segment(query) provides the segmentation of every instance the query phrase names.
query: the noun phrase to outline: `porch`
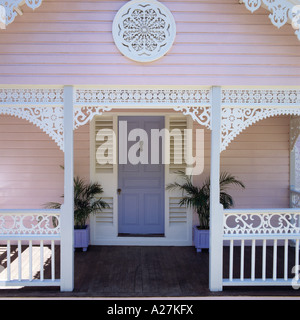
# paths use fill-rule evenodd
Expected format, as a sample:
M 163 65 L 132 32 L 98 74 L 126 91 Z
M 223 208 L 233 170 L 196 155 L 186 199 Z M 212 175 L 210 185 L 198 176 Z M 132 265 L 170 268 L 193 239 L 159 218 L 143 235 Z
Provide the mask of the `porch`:
M 97 294 L 101 296 L 145 296 L 202 296 L 220 291 L 225 287 L 224 295 L 231 291 L 227 286 L 288 286 L 292 294 L 297 294 L 291 287 L 292 279 L 299 276 L 291 274 L 292 267 L 299 265 L 299 238 L 300 230 L 299 193 L 292 191 L 290 204 L 288 204 L 288 184 L 292 190 L 295 186 L 297 163 L 293 150 L 298 137 L 299 119 L 299 91 L 295 89 L 281 90 L 240 90 L 216 87 L 182 91 L 174 89 L 177 99 L 170 101 L 170 90 L 160 89 L 161 95 L 166 99 L 158 102 L 157 93 L 141 89 L 124 89 L 126 94 L 121 95 L 117 89 L 111 89 L 108 100 L 105 89 L 82 89 L 70 86 L 62 88 L 42 89 L 29 89 L 32 95 L 27 103 L 23 101 L 23 89 L 2 89 L 3 95 L 0 113 L 29 121 L 39 127 L 53 139 L 65 154 L 58 161 L 64 160 L 64 203 L 61 209 L 50 211 L 43 209 L 0 209 L 2 233 L 0 237 L 8 253 L 7 268 L 0 285 L 56 287 L 54 293 L 58 294 L 57 286 L 63 292 L 75 290 L 73 294 L 84 295 Z M 211 174 L 211 223 L 210 254 L 203 258 L 195 254 L 192 247 L 185 249 L 191 252 L 191 257 L 179 252 L 183 249 L 171 248 L 176 251 L 170 254 L 168 249 L 151 247 L 131 249 L 124 253 L 112 254 L 117 247 L 98 247 L 94 256 L 83 257 L 76 253 L 75 263 L 73 256 L 73 220 L 74 130 L 92 121 L 95 116 L 109 115 L 109 111 L 131 109 L 137 112 L 141 107 L 150 109 L 157 108 L 163 112 L 167 110 L 188 116 L 198 125 L 211 129 L 210 150 L 211 164 L 207 167 Z M 261 205 L 270 209 L 254 209 L 251 203 L 250 209 L 224 210 L 219 203 L 219 178 L 221 154 L 238 135 L 256 122 L 276 116 L 293 116 L 287 124 L 284 139 L 285 161 L 284 181 L 285 202 L 281 204 Z M 109 183 L 104 187 L 115 211 L 101 220 L 107 228 L 98 234 L 117 237 L 117 186 L 107 179 Z M 186 232 L 179 233 L 189 239 L 191 246 L 191 215 L 178 216 L 167 213 L 166 225 L 176 230 L 183 225 Z M 39 253 L 39 264 L 40 280 L 34 278 L 33 255 L 36 249 Z M 165 236 L 170 236 L 169 243 L 148 243 L 148 245 L 175 245 L 179 232 L 166 232 Z M 17 274 L 13 277 L 13 258 L 10 254 L 16 245 Z M 51 249 L 50 263 L 44 267 L 48 242 Z M 28 245 L 27 260 L 20 259 L 21 251 Z M 248 174 L 253 172 L 256 162 L 250 162 Z M 166 206 L 170 213 L 173 202 L 166 200 Z M 120 245 L 112 242 L 103 242 L 96 245 Z M 265 162 L 264 169 L 274 160 L 274 156 Z M 26 268 L 25 260 L 29 264 L 29 272 L 22 274 Z M 231 246 L 223 248 L 223 241 L 229 242 Z M 279 195 L 271 193 L 270 199 L 276 199 Z M 287 246 L 293 241 L 297 249 Z M 268 172 L 273 175 L 276 171 L 271 167 Z M 26 180 L 32 179 L 32 170 L 30 175 L 26 175 Z M 113 167 L 113 175 L 116 181 L 117 174 Z M 61 253 L 55 244 L 60 242 Z M 129 243 L 133 245 L 146 245 L 143 243 Z M 36 240 L 40 248 L 35 248 Z M 282 294 L 283 289 L 275 289 Z M 243 290 L 247 295 L 251 291 Z M 189 245 L 180 243 L 181 247 Z M 257 275 L 258 269 L 263 273 Z M 11 204 L 16 205 L 13 198 Z M 270 182 L 265 188 L 270 188 Z M 289 167 L 286 160 L 291 162 Z
M 299 296 L 299 290 L 295 290 L 290 286 L 278 287 L 225 287 L 222 292 L 210 292 L 209 287 L 209 252 L 205 250 L 198 254 L 193 247 L 123 246 L 90 246 L 87 252 L 75 251 L 75 272 L 74 291 L 67 293 L 60 292 L 59 287 L 42 287 L 37 289 L 33 287 L 24 287 L 6 288 L 0 290 L 0 299 L 4 297 L 129 297 L 186 297 L 195 298 L 221 296 L 281 296 L 292 297 Z M 278 247 L 277 256 L 277 277 L 283 277 L 284 271 L 284 247 Z M 262 267 L 262 247 L 257 246 L 256 251 L 256 276 L 260 278 Z M 272 277 L 273 255 L 273 246 L 267 246 L 266 263 L 270 267 L 267 272 L 267 277 Z M 290 246 L 288 252 L 288 264 L 289 278 L 293 277 L 291 271 L 295 261 L 295 248 Z M 229 259 L 230 247 L 224 246 L 224 276 L 228 278 L 229 270 Z M 235 254 L 233 265 L 234 275 L 239 277 L 240 263 L 239 255 Z M 60 251 L 56 245 L 55 252 L 56 277 L 59 277 Z M 52 267 L 48 260 L 44 263 L 43 276 L 46 278 L 50 276 Z M 251 261 L 251 247 L 246 245 L 244 254 L 246 261 Z M 0 257 L 2 266 L 5 266 L 6 254 L 3 249 Z M 250 263 L 245 268 L 245 278 L 249 278 L 251 273 Z M 22 266 L 24 270 L 28 268 L 28 260 L 23 260 Z M 41 276 L 40 270 L 32 276 L 38 280 Z M 19 256 L 15 254 L 10 265 Z M 26 250 L 26 246 L 22 246 L 22 255 Z M 39 258 L 37 254 L 34 259 L 38 259 L 35 264 L 39 264 Z M 236 247 L 233 251 L 240 251 L 240 247 Z M 12 248 L 11 252 L 17 251 L 17 248 Z

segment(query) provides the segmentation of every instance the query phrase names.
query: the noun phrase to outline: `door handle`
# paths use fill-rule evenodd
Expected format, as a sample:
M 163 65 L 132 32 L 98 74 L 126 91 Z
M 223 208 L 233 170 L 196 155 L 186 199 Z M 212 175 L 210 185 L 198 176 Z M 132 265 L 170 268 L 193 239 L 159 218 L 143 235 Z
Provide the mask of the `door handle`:
M 117 190 L 118 195 L 120 195 L 122 190 L 119 188 Z

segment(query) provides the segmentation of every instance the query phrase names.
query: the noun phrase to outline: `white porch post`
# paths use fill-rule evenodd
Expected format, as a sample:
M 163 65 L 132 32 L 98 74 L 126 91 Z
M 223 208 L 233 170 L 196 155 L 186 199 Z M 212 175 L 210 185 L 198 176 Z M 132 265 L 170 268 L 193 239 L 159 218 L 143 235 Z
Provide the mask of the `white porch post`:
M 223 208 L 220 202 L 220 185 L 219 185 L 220 169 L 221 133 L 221 87 L 212 87 L 212 99 L 211 122 L 212 133 L 211 138 L 211 171 L 210 178 L 211 176 L 210 197 L 210 241 L 209 264 L 209 287 L 211 291 L 222 291 L 223 263 Z
M 64 205 L 62 206 L 61 219 L 61 291 L 73 291 L 74 287 L 74 250 L 73 246 L 74 240 L 74 205 L 73 168 L 73 102 L 74 90 L 72 86 L 65 86 L 64 89 Z
M 296 156 L 295 147 L 294 149 L 290 151 L 290 187 L 291 189 L 295 189 L 296 181 Z

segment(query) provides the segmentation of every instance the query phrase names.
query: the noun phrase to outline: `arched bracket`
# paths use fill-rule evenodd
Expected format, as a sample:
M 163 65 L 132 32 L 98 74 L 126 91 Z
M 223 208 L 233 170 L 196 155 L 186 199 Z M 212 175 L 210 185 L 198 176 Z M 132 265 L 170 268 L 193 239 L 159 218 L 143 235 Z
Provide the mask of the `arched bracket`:
M 75 107 L 74 110 L 74 130 L 84 125 L 92 120 L 95 115 L 102 115 L 104 111 L 105 112 L 110 111 L 113 109 L 109 107 Z
M 270 12 L 269 17 L 273 25 L 279 28 L 286 24 L 286 23 L 291 22 L 292 27 L 296 30 L 295 33 L 300 41 L 300 5 L 295 5 L 292 1 L 282 0 L 240 0 L 240 2 L 243 2 L 248 10 L 252 12 L 252 13 L 258 9 L 262 6 L 266 8 Z
M 287 115 L 300 116 L 300 108 L 261 108 L 231 107 L 222 108 L 221 148 L 220 152 L 224 151 L 228 146 L 240 133 L 253 124 L 259 121 L 270 117 L 282 115 Z M 182 113 L 182 114 L 191 116 L 194 121 L 210 129 L 211 129 L 211 107 L 175 107 L 174 110 Z M 294 124 L 298 131 L 300 130 L 299 124 Z M 295 144 L 295 141 L 291 142 Z M 298 116 L 297 119 L 300 119 Z
M 55 141 L 58 146 L 62 151 L 64 150 L 63 131 L 63 107 L 41 107 L 37 106 L 31 107 L 23 107 L 0 107 L 0 114 L 14 116 L 18 118 L 26 120 L 35 125 L 47 134 L 51 138 Z M 83 107 L 81 108 L 74 108 L 74 130 L 87 123 L 92 119 L 94 115 L 101 115 L 105 111 L 111 110 L 111 108 L 103 107 Z
M 0 114 L 8 115 L 13 116 L 26 120 L 35 125 L 43 131 L 50 137 L 54 140 L 60 149 L 63 150 L 63 107 L 37 107 L 0 107 Z
M 192 117 L 193 120 L 206 127 L 210 129 L 211 129 L 211 108 L 209 107 L 175 107 L 174 110 L 180 112 L 184 115 L 188 115 Z
M 300 108 L 222 108 L 222 142 L 221 151 L 224 151 L 232 140 L 239 134 L 244 130 L 253 124 L 259 121 L 270 117 L 282 115 L 300 115 Z

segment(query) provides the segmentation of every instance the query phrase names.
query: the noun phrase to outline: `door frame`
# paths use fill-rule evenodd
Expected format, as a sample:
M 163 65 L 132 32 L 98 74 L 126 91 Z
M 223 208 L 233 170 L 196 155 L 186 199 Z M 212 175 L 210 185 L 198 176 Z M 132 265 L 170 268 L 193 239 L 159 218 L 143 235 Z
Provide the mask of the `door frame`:
M 90 123 L 90 181 L 100 181 L 104 190 L 103 197 L 113 197 L 112 201 L 113 205 L 113 226 L 107 228 L 98 235 L 96 230 L 97 218 L 94 214 L 90 218 L 91 244 L 94 245 L 144 245 L 149 246 L 153 245 L 164 246 L 190 246 L 193 244 L 192 239 L 192 230 L 193 216 L 190 208 L 187 209 L 187 221 L 184 236 L 180 237 L 177 231 L 170 230 L 169 223 L 169 200 L 170 196 L 169 192 L 165 190 L 164 203 L 165 201 L 164 220 L 164 236 L 154 237 L 123 237 L 118 235 L 119 226 L 118 225 L 118 199 L 117 190 L 118 186 L 119 164 L 114 164 L 112 174 L 101 173 L 101 180 L 95 170 L 95 146 L 94 139 L 95 121 L 96 115 Z M 129 108 L 126 110 L 113 110 L 102 115 L 99 115 L 99 117 L 111 116 L 114 121 L 114 130 L 118 138 L 118 116 L 145 116 L 140 112 Z M 146 116 L 164 116 L 165 122 L 165 128 L 169 128 L 169 117 L 183 117 L 181 113 L 174 112 L 161 108 L 162 111 L 157 111 L 152 108 L 144 109 Z M 169 165 L 165 163 L 164 174 L 164 181 L 165 185 L 174 181 L 175 174 L 169 173 Z M 118 140 L 117 138 L 116 159 L 118 159 Z M 190 126 L 193 126 L 193 120 L 188 116 Z

